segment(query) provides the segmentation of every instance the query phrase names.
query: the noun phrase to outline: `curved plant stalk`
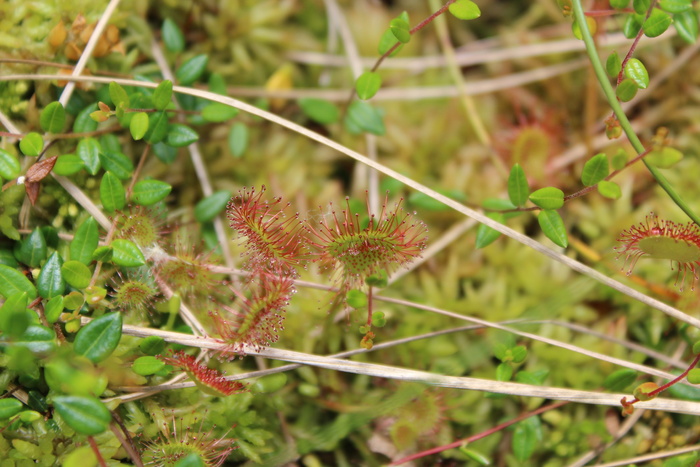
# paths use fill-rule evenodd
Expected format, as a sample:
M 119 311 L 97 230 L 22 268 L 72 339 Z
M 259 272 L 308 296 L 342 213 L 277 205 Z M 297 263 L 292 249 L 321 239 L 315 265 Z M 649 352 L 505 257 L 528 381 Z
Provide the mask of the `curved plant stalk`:
M 586 21 L 585 14 L 580 0 L 572 0 L 574 13 L 576 21 L 580 28 L 581 34 L 586 47 L 586 51 L 597 78 L 608 102 L 628 139 L 638 154 L 642 154 L 646 149 L 633 129 L 629 120 L 624 112 L 612 86 L 609 81 Z M 682 209 L 696 224 L 700 225 L 700 217 L 689 207 L 659 170 L 647 162 L 643 161 L 649 171 L 659 184 L 667 193 L 678 207 Z

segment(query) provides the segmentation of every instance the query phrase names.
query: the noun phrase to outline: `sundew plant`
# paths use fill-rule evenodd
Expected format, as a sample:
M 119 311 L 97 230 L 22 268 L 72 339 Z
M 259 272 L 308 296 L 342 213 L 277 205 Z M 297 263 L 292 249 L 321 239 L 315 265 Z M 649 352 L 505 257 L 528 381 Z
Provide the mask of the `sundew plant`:
M 104 0 L 63 2 L 4 0 L 0 12 L 0 466 L 425 465 L 578 466 L 591 465 L 700 465 L 700 368 L 699 297 L 700 223 L 697 187 L 700 116 L 699 3 L 691 0 L 393 1 L 294 0 L 221 2 Z

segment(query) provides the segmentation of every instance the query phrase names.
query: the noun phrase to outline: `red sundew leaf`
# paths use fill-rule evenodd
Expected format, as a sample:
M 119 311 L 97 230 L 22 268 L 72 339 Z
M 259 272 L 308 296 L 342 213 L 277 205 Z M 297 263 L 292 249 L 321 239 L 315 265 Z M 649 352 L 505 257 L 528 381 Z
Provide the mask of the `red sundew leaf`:
M 202 391 L 208 394 L 216 396 L 228 396 L 247 391 L 247 386 L 237 381 L 230 381 L 225 379 L 225 375 L 217 370 L 211 369 L 200 363 L 192 356 L 181 351 L 176 353 L 171 357 L 158 356 L 159 359 L 167 364 L 177 367 L 185 371 L 188 375 Z

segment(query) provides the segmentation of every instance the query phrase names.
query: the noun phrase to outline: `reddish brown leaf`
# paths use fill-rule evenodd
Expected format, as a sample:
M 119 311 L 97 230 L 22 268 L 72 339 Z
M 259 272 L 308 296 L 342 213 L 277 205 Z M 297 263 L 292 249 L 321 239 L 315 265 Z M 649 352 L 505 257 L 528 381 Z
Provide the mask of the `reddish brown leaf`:
M 36 182 L 32 182 L 26 181 L 25 186 L 26 193 L 32 205 L 35 205 L 37 199 L 39 194 L 40 188 L 40 183 Z
M 52 156 L 51 158 L 45 159 L 34 164 L 27 170 L 25 178 L 25 183 L 38 182 L 44 178 L 49 175 L 55 164 L 57 160 L 58 156 Z

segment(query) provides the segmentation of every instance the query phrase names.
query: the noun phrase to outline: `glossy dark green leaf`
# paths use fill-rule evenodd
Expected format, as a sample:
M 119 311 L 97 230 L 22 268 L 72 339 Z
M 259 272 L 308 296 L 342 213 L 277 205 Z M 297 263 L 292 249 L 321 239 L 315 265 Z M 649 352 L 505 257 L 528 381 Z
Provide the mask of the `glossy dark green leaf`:
M 639 88 L 636 84 L 632 79 L 627 78 L 622 80 L 619 84 L 616 89 L 616 96 L 623 102 L 627 102 L 634 98 Z
M 148 115 L 144 112 L 138 112 L 133 115 L 129 124 L 129 129 L 133 139 L 138 141 L 142 139 L 148 131 L 149 125 L 149 120 Z
M 203 108 L 201 113 L 202 117 L 205 121 L 217 123 L 224 122 L 238 115 L 239 111 L 237 108 L 225 104 L 214 102 L 207 105 Z
M 512 168 L 507 182 L 508 194 L 511 202 L 517 206 L 522 206 L 527 202 L 529 194 L 529 185 L 524 171 L 519 164 L 515 164 Z
M 166 139 L 166 144 L 177 148 L 187 146 L 199 140 L 199 136 L 197 132 L 186 125 L 180 124 L 171 124 L 168 131 Z
M 0 264 L 0 295 L 7 298 L 14 294 L 25 292 L 30 299 L 33 299 L 37 297 L 37 291 L 33 284 L 26 276 L 16 269 L 4 264 Z
M 542 210 L 538 216 L 538 222 L 545 236 L 557 245 L 564 248 L 568 246 L 568 238 L 564 223 L 560 215 L 554 210 Z
M 14 338 L 22 336 L 31 323 L 31 316 L 28 315 L 27 311 L 28 297 L 26 293 L 22 292 L 11 295 L 8 297 L 0 308 L 0 332 Z
M 76 354 L 83 356 L 87 358 L 95 364 L 108 358 L 116 348 L 122 335 L 122 318 L 121 314 L 117 312 L 105 314 L 92 320 L 78 331 L 73 344 L 73 349 Z
M 375 72 L 367 71 L 360 75 L 356 80 L 355 87 L 357 94 L 360 99 L 365 100 L 372 98 L 377 92 L 381 86 L 382 80 L 379 74 Z
M 484 224 L 480 224 L 477 230 L 476 237 L 476 242 L 475 246 L 477 249 L 486 247 L 495 241 L 500 237 L 501 233 L 488 226 Z M 504 222 L 504 218 L 503 214 L 499 213 L 492 213 L 487 213 L 487 217 L 497 222 L 502 223 Z
M 113 251 L 112 256 L 112 261 L 119 266 L 128 267 L 137 267 L 145 264 L 145 259 L 141 251 L 136 244 L 128 240 L 122 239 L 117 239 L 112 242 L 111 245 Z
M 230 191 L 222 190 L 214 193 L 208 197 L 203 199 L 196 205 L 194 213 L 197 220 L 202 223 L 209 222 L 222 212 L 228 203 L 232 195 Z
M 208 56 L 204 54 L 200 54 L 191 58 L 185 62 L 176 70 L 175 75 L 177 81 L 180 85 L 187 86 L 198 80 L 203 74 L 205 72 L 208 61 Z
M 0 420 L 5 420 L 11 418 L 22 410 L 23 404 L 19 400 L 9 397 L 10 398 L 0 399 Z
M 101 150 L 101 146 L 97 140 L 91 137 L 87 138 L 81 139 L 77 146 L 76 155 L 83 161 L 88 172 L 93 176 L 97 174 L 101 166 L 99 157 Z
M 146 376 L 151 375 L 161 370 L 165 366 L 164 362 L 153 356 L 143 356 L 145 357 L 140 357 L 135 360 L 132 366 L 132 370 L 139 375 Z
M 59 320 L 60 316 L 64 309 L 64 297 L 59 295 L 54 297 L 47 302 L 45 306 L 44 313 L 48 323 L 53 324 Z
M 324 125 L 334 123 L 338 121 L 340 117 L 340 112 L 337 106 L 331 102 L 323 99 L 313 98 L 301 98 L 298 102 L 301 109 L 304 114 L 311 119 L 316 122 Z
M 122 181 L 130 178 L 134 170 L 134 166 L 131 160 L 127 156 L 122 153 L 109 150 L 105 150 L 100 153 L 100 161 L 103 168 L 107 171 L 109 171 Z
M 629 369 L 621 369 L 607 376 L 603 383 L 605 389 L 612 392 L 620 392 L 624 391 L 636 380 L 637 376 L 636 371 Z
M 622 195 L 621 190 L 618 184 L 614 182 L 610 181 L 600 181 L 597 188 L 599 193 L 603 196 L 610 199 L 619 199 Z
M 520 462 L 525 462 L 532 456 L 537 446 L 542 441 L 542 430 L 540 421 L 538 416 L 533 416 L 516 424 L 512 440 L 512 449 L 516 459 Z
M 355 100 L 349 105 L 344 122 L 345 126 L 349 133 L 354 134 L 365 132 L 381 136 L 385 134 L 386 130 L 383 120 L 383 113 L 368 103 L 363 101 Z
M 141 340 L 139 344 L 139 349 L 145 354 L 154 356 L 162 352 L 165 348 L 166 344 L 165 340 L 161 337 L 157 336 L 149 336 Z
M 166 18 L 163 23 L 162 30 L 162 36 L 164 44 L 167 50 L 171 52 L 178 53 L 183 51 L 185 46 L 185 39 L 182 32 L 175 22 L 168 18 Z
M 107 430 L 111 421 L 111 414 L 108 408 L 97 398 L 86 396 L 72 396 L 54 396 L 53 403 L 56 411 L 66 423 L 69 426 L 78 433 L 87 436 L 93 436 L 102 433 Z
M 624 36 L 629 39 L 634 39 L 641 29 L 645 19 L 645 15 L 633 14 L 628 14 L 623 25 L 622 31 Z
M 136 203 L 144 206 L 148 206 L 156 203 L 162 200 L 171 192 L 172 188 L 168 183 L 157 180 L 142 180 L 135 184 L 132 194 L 132 198 Z
M 105 211 L 112 212 L 123 209 L 125 205 L 125 190 L 120 179 L 110 172 L 108 170 L 103 176 L 100 185 L 100 198 Z
M 638 88 L 642 89 L 646 89 L 649 84 L 649 75 L 645 67 L 641 61 L 635 58 L 630 58 L 625 65 L 624 70 L 624 75 L 628 78 L 634 81 Z
M 47 299 L 51 299 L 55 296 L 64 294 L 66 284 L 61 272 L 61 268 L 63 261 L 58 252 L 54 252 L 48 259 L 42 268 L 36 282 L 38 291 L 40 296 Z
M 73 132 L 78 133 L 85 133 L 94 132 L 97 128 L 98 124 L 90 118 L 90 114 L 98 109 L 97 103 L 93 103 L 84 108 L 77 116 L 73 124 Z
M 10 180 L 14 179 L 18 177 L 20 173 L 21 167 L 17 157 L 2 149 L 0 149 L 0 177 L 6 180 Z
M 90 282 L 92 274 L 90 270 L 86 265 L 79 261 L 72 260 L 64 263 L 61 268 L 61 272 L 65 281 L 74 288 L 79 289 L 86 288 Z
M 65 155 L 59 156 L 54 166 L 53 170 L 54 174 L 66 176 L 72 175 L 86 168 L 86 167 L 82 159 L 76 155 L 72 154 L 67 154 Z
M 693 9 L 679 14 L 675 14 L 673 17 L 673 24 L 680 37 L 686 42 L 692 44 L 696 42 L 700 33 L 700 25 L 698 19 L 698 15 Z
M 153 98 L 154 107 L 158 110 L 164 110 L 171 102 L 172 98 L 172 94 L 173 84 L 171 80 L 165 80 L 160 82 L 154 91 L 152 100 Z
M 163 111 L 152 113 L 149 118 L 149 124 L 148 129 L 144 137 L 147 142 L 153 144 L 158 143 L 164 140 L 167 134 L 169 126 L 169 122 L 167 112 Z
M 657 8 L 653 8 L 651 15 L 645 20 L 642 26 L 644 33 L 647 37 L 656 37 L 664 33 L 672 23 L 672 19 L 669 14 Z
M 669 13 L 676 14 L 685 12 L 692 9 L 692 0 L 659 0 L 658 5 L 661 9 Z
M 622 69 L 622 63 L 617 51 L 613 51 L 608 57 L 606 61 L 606 72 L 611 78 L 616 79 Z
M 233 156 L 237 158 L 242 156 L 245 152 L 248 146 L 249 138 L 249 133 L 248 128 L 244 123 L 238 122 L 232 125 L 228 135 L 228 146 Z
M 390 30 L 394 36 L 399 42 L 403 43 L 407 43 L 411 40 L 410 28 L 409 24 L 405 20 L 401 18 L 396 18 L 390 21 Z
M 47 253 L 47 244 L 45 238 L 41 229 L 37 228 L 33 232 L 23 239 L 17 252 L 17 258 L 23 263 L 33 268 L 37 268 L 46 257 Z
M 603 153 L 599 153 L 587 161 L 584 166 L 582 173 L 581 180 L 584 186 L 591 186 L 595 185 L 606 178 L 609 173 L 609 166 L 607 156 Z
M 129 97 L 125 89 L 119 84 L 113 81 L 109 83 L 109 95 L 112 102 L 115 107 L 119 106 L 120 104 L 128 107 L 130 102 Z
M 43 326 L 37 325 L 30 325 L 22 335 L 12 342 L 12 346 L 25 348 L 35 355 L 43 356 L 55 351 L 57 346 L 56 341 L 56 336 L 53 330 Z
M 40 115 L 40 125 L 43 131 L 49 133 L 60 133 L 63 129 L 66 119 L 65 110 L 62 104 L 57 101 L 52 102 L 43 109 Z
M 470 20 L 478 18 L 481 16 L 481 12 L 477 4 L 470 0 L 457 0 L 448 7 L 451 14 L 457 18 L 463 20 Z
M 70 245 L 70 256 L 71 260 L 81 261 L 84 264 L 89 264 L 92 259 L 92 255 L 98 245 L 99 239 L 99 228 L 95 218 L 89 217 L 76 229 L 74 237 Z
M 564 193 L 559 189 L 555 187 L 544 187 L 530 194 L 529 199 L 536 205 L 543 209 L 558 209 L 562 207 L 564 203 Z
M 34 157 L 39 156 L 42 152 L 44 143 L 41 135 L 35 132 L 30 132 L 21 139 L 19 144 L 20 150 L 24 155 Z
M 94 251 L 92 255 L 92 260 L 100 262 L 108 262 L 112 260 L 113 256 L 113 248 L 109 246 L 98 246 Z

